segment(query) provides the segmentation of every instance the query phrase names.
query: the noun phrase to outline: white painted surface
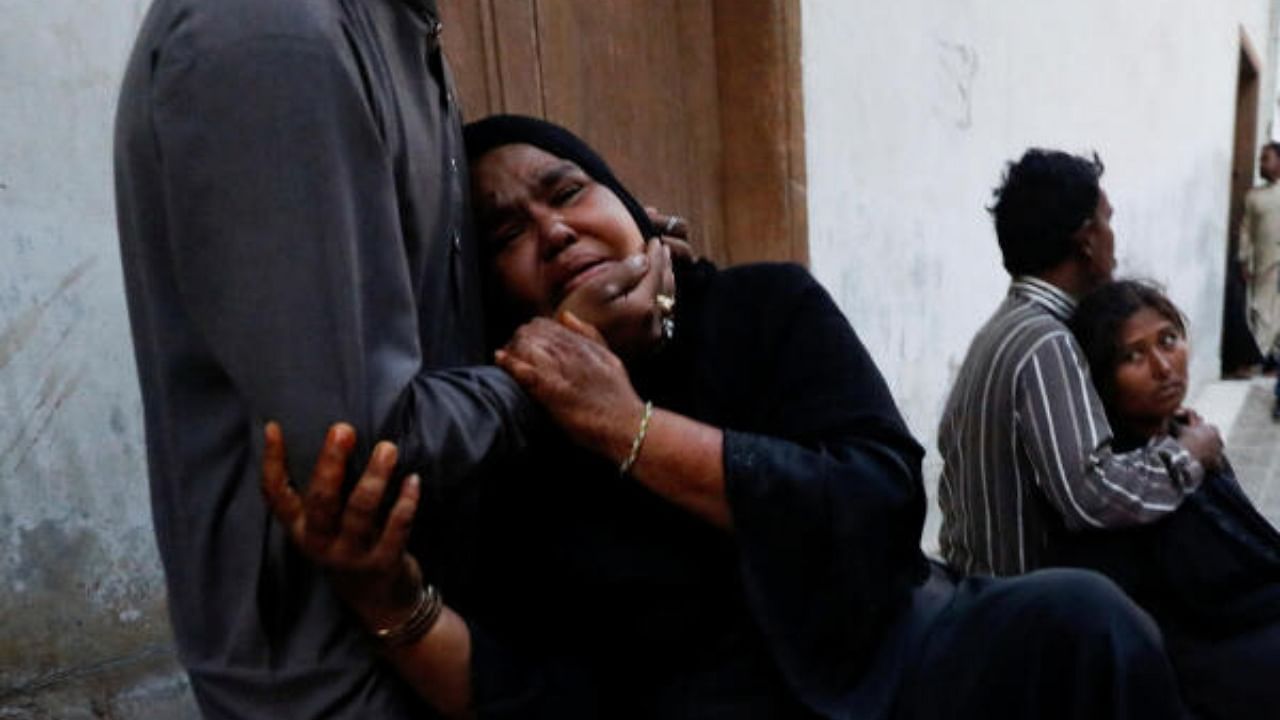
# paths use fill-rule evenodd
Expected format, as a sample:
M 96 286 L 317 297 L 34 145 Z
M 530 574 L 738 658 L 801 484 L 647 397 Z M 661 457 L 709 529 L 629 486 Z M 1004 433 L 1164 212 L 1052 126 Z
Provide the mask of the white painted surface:
M 145 0 L 0 0 L 0 211 L 0 578 L 0 690 L 9 690 L 55 670 L 75 675 L 80 667 L 133 656 L 166 639 L 162 577 L 151 530 L 140 403 L 124 299 L 115 224 L 111 148 L 114 107 L 125 60 L 146 5 Z
M 1008 286 L 986 206 L 1007 162 L 1032 145 L 1082 152 L 1096 150 L 1108 167 L 1102 182 L 1114 205 L 1119 273 L 1160 280 L 1190 318 L 1193 338 L 1192 383 L 1216 377 L 1241 29 L 1262 56 L 1259 138 L 1265 138 L 1274 103 L 1272 0 L 1074 0 L 896 0 L 892 2 L 802 0 L 802 18 L 808 200 L 812 269 L 837 299 L 884 372 L 913 431 L 929 450 L 928 476 L 937 476 L 936 426 L 947 392 L 974 332 L 990 316 Z
M 1270 389 L 1272 381 L 1268 379 L 1219 380 L 1207 382 L 1201 386 L 1198 392 L 1190 402 L 1205 420 L 1219 428 L 1226 446 L 1231 449 L 1231 434 L 1237 418 L 1240 414 L 1251 388 L 1256 384 L 1260 384 Z

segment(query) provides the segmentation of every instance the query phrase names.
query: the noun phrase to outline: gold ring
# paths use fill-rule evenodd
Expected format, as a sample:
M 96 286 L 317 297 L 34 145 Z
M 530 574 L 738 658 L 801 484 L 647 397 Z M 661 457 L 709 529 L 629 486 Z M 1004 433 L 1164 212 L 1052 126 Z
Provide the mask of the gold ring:
M 675 299 L 673 296 L 666 294 L 657 294 L 655 297 L 655 304 L 663 314 L 669 314 L 675 309 Z

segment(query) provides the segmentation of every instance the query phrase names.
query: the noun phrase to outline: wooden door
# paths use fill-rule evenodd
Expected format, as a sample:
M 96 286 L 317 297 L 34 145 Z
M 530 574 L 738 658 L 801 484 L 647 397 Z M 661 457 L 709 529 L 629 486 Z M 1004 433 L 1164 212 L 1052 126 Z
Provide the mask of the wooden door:
M 1259 70 L 1261 66 L 1249 40 L 1242 29 L 1238 65 L 1233 157 L 1231 173 L 1227 245 L 1223 298 L 1222 329 L 1220 340 L 1220 363 L 1223 376 L 1234 375 L 1261 361 L 1258 348 L 1251 334 L 1247 321 L 1247 291 L 1236 256 L 1246 196 L 1253 183 L 1257 140 L 1257 121 L 1259 105 Z
M 802 114 L 800 89 L 798 0 L 440 0 L 445 44 L 468 120 L 503 111 L 539 116 L 569 127 L 595 147 L 642 202 L 688 217 L 701 251 L 723 264 L 763 260 L 807 261 Z
M 1235 118 L 1234 144 L 1229 215 L 1229 257 L 1234 257 L 1235 244 L 1243 214 L 1244 197 L 1253 184 L 1257 151 L 1257 120 L 1259 105 L 1259 72 L 1260 64 L 1249 40 L 1242 32 L 1239 56 Z

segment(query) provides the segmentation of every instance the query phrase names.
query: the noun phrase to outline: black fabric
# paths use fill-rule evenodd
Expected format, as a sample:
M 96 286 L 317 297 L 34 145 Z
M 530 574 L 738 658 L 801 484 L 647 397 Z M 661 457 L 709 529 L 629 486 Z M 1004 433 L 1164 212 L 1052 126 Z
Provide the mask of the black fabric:
M 1110 580 L 1097 574 L 1073 569 L 1048 569 L 1010 578 L 954 577 L 954 598 L 930 627 L 905 676 L 893 720 L 1009 719 L 1062 720 L 1096 720 L 1104 718 L 1136 718 L 1170 720 L 1187 717 L 1156 627 Z
M 718 272 L 705 263 L 679 266 L 676 338 L 645 366 L 632 366 L 636 388 L 656 405 L 726 429 L 725 472 L 735 524 L 732 535 L 708 525 L 621 476 L 612 463 L 586 455 L 561 439 L 535 444 L 535 455 L 487 484 L 474 527 L 480 549 L 469 589 L 452 595 L 462 603 L 475 633 L 486 638 L 475 653 L 482 714 L 610 718 L 731 717 L 812 717 L 799 699 L 849 692 L 880 644 L 882 631 L 905 605 L 927 568 L 918 546 L 925 508 L 919 470 L 922 452 L 903 424 L 875 365 L 822 288 L 802 269 L 794 266 L 747 266 Z M 816 685 L 841 685 L 838 693 Z
M 481 717 L 586 719 L 752 718 L 1177 718 L 1180 712 L 1167 661 L 1150 622 L 1104 578 L 1082 572 L 1038 574 L 1015 580 L 961 580 L 925 561 L 918 546 L 926 502 L 920 476 L 921 449 L 911 438 L 874 363 L 825 291 L 800 267 L 781 265 L 747 266 L 717 271 L 704 263 L 678 267 L 677 336 L 649 365 L 629 368 L 638 391 L 657 405 L 725 429 L 725 479 L 734 522 L 732 534 L 713 529 L 558 438 L 535 444 L 537 455 L 487 482 L 472 523 L 479 549 L 468 586 L 447 593 L 471 623 L 476 697 Z
M 1280 536 L 1244 495 L 1229 467 L 1208 474 L 1201 488 L 1187 498 L 1179 509 L 1156 523 L 1138 527 L 1056 535 L 1051 545 L 1053 564 L 1092 568 L 1112 577 L 1165 628 L 1207 639 L 1217 639 L 1280 620 Z
M 1280 716 L 1280 651 L 1280 624 L 1275 622 L 1213 641 L 1166 632 L 1166 642 L 1178 673 L 1185 699 L 1200 720 L 1274 720 Z
M 646 239 L 657 235 L 643 207 L 617 178 L 604 160 L 582 140 L 566 129 L 538 118 L 516 115 L 495 115 L 467 124 L 464 128 L 464 140 L 469 161 L 474 164 L 476 160 L 491 150 L 504 145 L 523 144 L 534 146 L 560 158 L 574 162 L 596 181 L 610 188 L 624 204 Z
M 1244 370 L 1263 362 L 1263 357 L 1247 321 L 1247 293 L 1239 261 L 1235 259 L 1235 252 L 1232 248 L 1225 284 L 1222 339 L 1220 351 L 1221 371 L 1225 375 Z
M 1169 642 L 1170 654 L 1188 702 L 1203 718 L 1280 718 L 1280 687 L 1274 680 L 1280 665 L 1280 535 L 1247 499 L 1229 466 L 1207 475 L 1201 487 L 1167 517 L 1148 526 L 1082 533 L 1058 533 L 1050 546 L 1054 564 L 1090 568 L 1110 576 L 1157 621 Z

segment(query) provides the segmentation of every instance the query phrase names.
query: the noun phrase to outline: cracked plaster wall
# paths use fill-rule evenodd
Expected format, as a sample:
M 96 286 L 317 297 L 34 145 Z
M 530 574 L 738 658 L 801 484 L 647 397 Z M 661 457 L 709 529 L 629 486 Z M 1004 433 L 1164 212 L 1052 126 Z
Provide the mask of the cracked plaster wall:
M 1265 141 L 1275 102 L 1274 0 L 1074 0 L 900 0 L 893 2 L 802 1 L 802 41 L 811 269 L 833 294 L 880 365 L 913 431 L 928 448 L 927 476 L 937 478 L 936 427 L 947 392 L 972 337 L 1002 298 L 1008 282 L 985 208 L 1006 162 L 1032 145 L 1098 152 L 1108 167 L 1102 181 L 1115 209 L 1118 273 L 1150 277 L 1163 283 L 1192 320 L 1193 385 L 1216 376 L 1241 30 L 1262 58 L 1259 142 Z M 933 519 L 924 546 L 935 544 L 936 506 Z
M 0 718 L 179 718 L 192 715 L 188 691 L 172 657 L 160 566 L 150 525 L 141 416 L 116 240 L 110 152 L 115 100 L 127 53 L 146 4 L 141 0 L 0 0 L 0 215 Z

